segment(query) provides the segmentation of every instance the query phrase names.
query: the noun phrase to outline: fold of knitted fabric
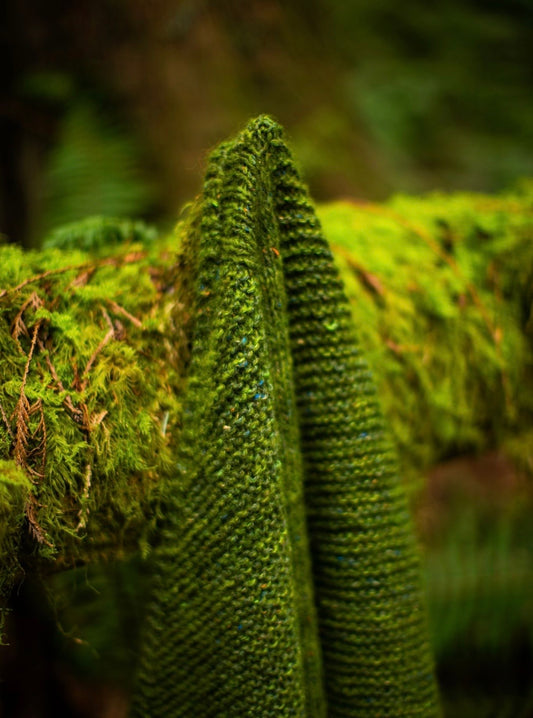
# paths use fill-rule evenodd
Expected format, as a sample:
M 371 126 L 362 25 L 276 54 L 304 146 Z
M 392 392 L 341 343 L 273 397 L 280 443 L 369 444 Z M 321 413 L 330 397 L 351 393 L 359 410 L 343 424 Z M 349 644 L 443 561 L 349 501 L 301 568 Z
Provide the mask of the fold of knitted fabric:
M 131 712 L 133 716 L 401 716 L 429 718 L 440 714 L 421 594 L 418 563 L 406 502 L 378 407 L 371 376 L 355 339 L 349 309 L 329 250 L 305 188 L 298 175 L 279 126 L 264 116 L 252 122 L 234 141 L 221 146 L 211 157 L 204 186 L 183 251 L 183 269 L 188 287 L 184 297 L 193 323 L 178 472 L 173 500 L 162 534 Z

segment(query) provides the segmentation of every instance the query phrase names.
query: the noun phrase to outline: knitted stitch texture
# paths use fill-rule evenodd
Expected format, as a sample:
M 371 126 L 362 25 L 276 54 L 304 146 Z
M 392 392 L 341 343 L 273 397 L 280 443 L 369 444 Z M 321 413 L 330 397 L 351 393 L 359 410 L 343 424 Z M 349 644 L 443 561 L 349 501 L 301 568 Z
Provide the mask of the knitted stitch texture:
M 430 717 L 440 715 L 420 589 L 419 568 L 406 502 L 377 403 L 373 381 L 355 339 L 349 309 L 330 253 L 306 190 L 297 173 L 279 125 L 265 116 L 253 121 L 234 141 L 223 145 L 211 156 L 202 197 L 194 210 L 181 261 L 190 286 L 183 297 L 194 320 L 176 487 L 161 540 L 131 712 L 132 716 L 299 716 Z

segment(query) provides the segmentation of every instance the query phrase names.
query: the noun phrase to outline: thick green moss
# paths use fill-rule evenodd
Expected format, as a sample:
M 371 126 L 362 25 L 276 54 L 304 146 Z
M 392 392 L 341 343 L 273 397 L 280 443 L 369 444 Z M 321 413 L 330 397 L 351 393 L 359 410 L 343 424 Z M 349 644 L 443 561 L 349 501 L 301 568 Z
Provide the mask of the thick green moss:
M 179 296 L 183 276 L 176 260 L 178 234 L 157 241 L 151 232 L 136 223 L 92 219 L 55 233 L 53 243 L 64 247 L 29 253 L 8 245 L 0 248 L 0 518 L 0 587 L 7 591 L 20 567 L 44 558 L 46 566 L 67 566 L 99 556 L 115 556 L 140 546 L 147 550 L 173 466 L 180 425 L 180 397 L 186 340 Z M 520 192 L 496 198 L 477 195 L 436 195 L 424 198 L 400 197 L 383 206 L 343 202 L 319 207 L 319 215 L 335 253 L 346 286 L 360 338 L 374 371 L 382 401 L 407 474 L 414 476 L 443 456 L 504 442 L 525 466 L 533 466 L 530 435 L 533 411 L 531 319 L 533 232 L 531 185 L 525 184 Z
M 494 445 L 513 437 L 511 448 L 525 462 L 533 460 L 531 442 L 517 442 L 515 437 L 531 428 L 533 412 L 531 317 L 531 292 L 533 285 L 533 191 L 525 185 L 522 193 L 495 198 L 471 194 L 447 196 L 437 194 L 422 198 L 397 197 L 384 206 L 340 202 L 318 208 L 320 217 L 340 267 L 362 343 L 367 352 L 405 469 L 414 475 L 445 457 Z
M 149 227 L 142 222 L 130 220 L 96 216 L 77 222 L 61 226 L 50 233 L 44 240 L 43 245 L 45 249 L 54 248 L 64 250 L 79 249 L 92 252 L 106 250 L 115 249 L 122 244 L 130 242 L 138 242 L 150 246 L 157 239 L 157 232 L 154 227 Z
M 148 248 L 140 244 L 128 244 L 92 255 L 73 249 L 26 253 L 12 246 L 0 248 L 0 445 L 1 585 L 8 589 L 19 567 L 41 558 L 49 565 L 67 566 L 100 555 L 113 556 L 140 546 L 146 551 L 173 464 L 179 423 L 183 334 L 175 256 L 176 239 L 171 237 Z

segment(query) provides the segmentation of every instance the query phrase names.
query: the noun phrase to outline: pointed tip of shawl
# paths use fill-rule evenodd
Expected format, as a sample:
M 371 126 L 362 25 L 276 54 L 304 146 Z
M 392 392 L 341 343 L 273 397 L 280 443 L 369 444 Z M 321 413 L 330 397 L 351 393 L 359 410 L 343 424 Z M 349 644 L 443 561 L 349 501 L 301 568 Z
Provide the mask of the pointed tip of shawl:
M 267 140 L 277 139 L 283 137 L 284 133 L 283 128 L 277 120 L 271 116 L 266 114 L 262 114 L 248 122 L 244 131 L 257 135 Z

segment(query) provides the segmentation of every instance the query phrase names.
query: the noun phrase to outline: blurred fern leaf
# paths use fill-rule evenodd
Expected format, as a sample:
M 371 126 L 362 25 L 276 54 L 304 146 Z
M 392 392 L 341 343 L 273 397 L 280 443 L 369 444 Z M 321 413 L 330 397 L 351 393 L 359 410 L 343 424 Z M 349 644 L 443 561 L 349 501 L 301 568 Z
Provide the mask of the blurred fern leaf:
M 47 170 L 45 198 L 44 223 L 46 232 L 57 226 L 73 222 L 89 215 L 113 216 L 128 215 L 140 216 L 147 212 L 153 202 L 155 195 L 154 187 L 143 171 L 139 147 L 133 138 L 110 120 L 101 115 L 87 100 L 80 100 L 68 111 L 61 126 L 58 141 L 51 153 Z

